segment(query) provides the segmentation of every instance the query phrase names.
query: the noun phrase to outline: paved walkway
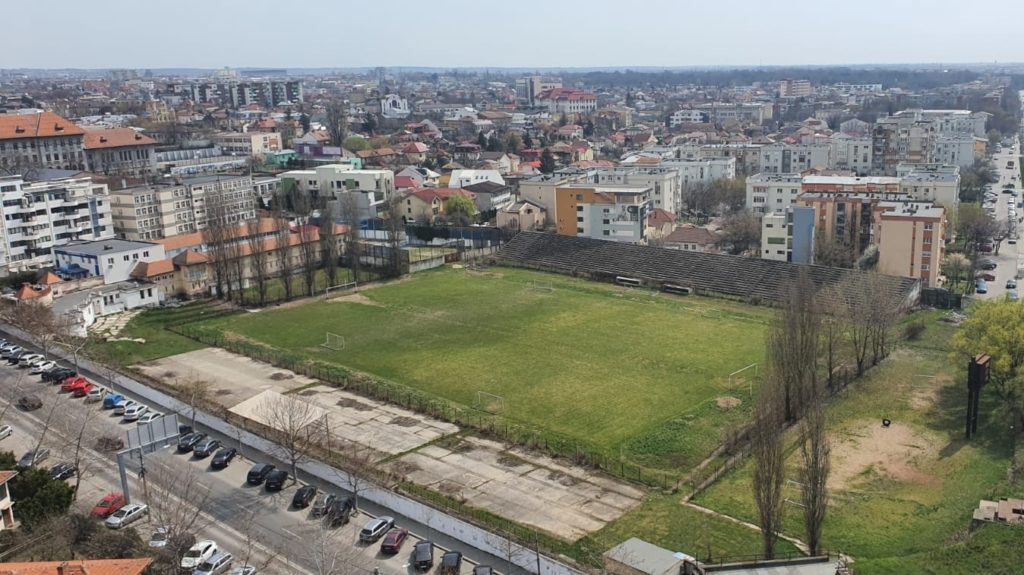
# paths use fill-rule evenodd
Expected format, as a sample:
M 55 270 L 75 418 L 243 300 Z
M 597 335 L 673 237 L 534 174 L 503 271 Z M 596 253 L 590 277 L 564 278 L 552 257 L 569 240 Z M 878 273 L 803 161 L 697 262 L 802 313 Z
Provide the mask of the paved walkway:
M 761 532 L 761 528 L 756 525 L 730 516 L 689 502 L 684 502 L 683 505 L 705 514 L 712 515 L 743 526 L 756 531 Z M 798 539 L 781 534 L 779 534 L 779 538 L 789 541 L 805 554 L 809 553 L 809 548 L 807 544 Z

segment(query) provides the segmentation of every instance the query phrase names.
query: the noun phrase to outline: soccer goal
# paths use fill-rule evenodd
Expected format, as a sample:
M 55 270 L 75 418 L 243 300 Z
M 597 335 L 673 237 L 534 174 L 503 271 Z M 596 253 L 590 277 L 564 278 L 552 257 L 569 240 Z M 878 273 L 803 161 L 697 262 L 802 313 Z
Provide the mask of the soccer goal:
M 358 283 L 354 281 L 352 282 L 344 283 L 326 287 L 324 295 L 325 298 L 329 298 L 332 293 L 343 292 L 348 290 L 352 290 L 358 287 Z
M 340 335 L 328 332 L 325 335 L 325 342 L 321 346 L 328 349 L 336 351 L 344 350 L 345 346 L 345 338 Z
M 752 383 L 758 377 L 759 364 L 754 363 L 730 373 L 728 377 L 729 389 L 733 389 L 738 385 L 745 382 L 748 384 L 748 395 L 752 397 Z
M 549 293 L 554 291 L 555 289 L 551 282 L 533 280 L 528 283 L 527 289 L 531 291 L 545 292 Z
M 483 411 L 494 414 L 504 413 L 505 409 L 505 401 L 502 396 L 482 391 L 478 391 L 474 408 Z

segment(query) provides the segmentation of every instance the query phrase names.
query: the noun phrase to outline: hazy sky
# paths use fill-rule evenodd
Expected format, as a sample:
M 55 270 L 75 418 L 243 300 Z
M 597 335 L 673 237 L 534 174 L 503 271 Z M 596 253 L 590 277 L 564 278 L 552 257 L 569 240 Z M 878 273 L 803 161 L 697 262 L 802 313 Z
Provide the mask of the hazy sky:
M 1024 61 L 1024 43 L 1019 39 L 1024 18 L 1024 0 L 699 0 L 502 0 L 244 0 L 49 0 L 40 2 L 5 2 L 0 20 L 15 23 L 0 32 L 0 68 L 54 68 L 267 67 L 464 66 L 529 67 L 745 65 Z

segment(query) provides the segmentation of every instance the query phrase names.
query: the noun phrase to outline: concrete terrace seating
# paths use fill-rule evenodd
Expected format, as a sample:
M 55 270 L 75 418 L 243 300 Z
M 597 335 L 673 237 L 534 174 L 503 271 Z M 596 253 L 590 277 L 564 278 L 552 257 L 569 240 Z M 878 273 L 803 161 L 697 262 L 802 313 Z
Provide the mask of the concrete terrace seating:
M 587 276 L 597 280 L 614 281 L 617 276 L 640 279 L 645 287 L 658 289 L 665 283 L 691 288 L 698 294 L 719 295 L 754 303 L 772 304 L 785 299 L 790 284 L 798 278 L 801 269 L 806 270 L 811 281 L 819 288 L 835 286 L 851 279 L 863 279 L 867 272 L 822 266 L 806 265 L 729 255 L 700 253 L 536 232 L 521 232 L 505 245 L 498 254 L 499 262 L 514 266 L 526 267 L 566 274 Z M 893 276 L 879 276 L 897 302 L 896 307 L 905 308 L 913 303 L 920 291 L 918 280 Z

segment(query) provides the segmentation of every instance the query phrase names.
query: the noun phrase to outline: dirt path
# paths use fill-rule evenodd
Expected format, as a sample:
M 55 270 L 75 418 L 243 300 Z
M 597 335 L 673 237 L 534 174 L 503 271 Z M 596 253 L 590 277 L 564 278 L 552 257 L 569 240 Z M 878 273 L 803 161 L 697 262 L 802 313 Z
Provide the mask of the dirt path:
M 761 528 L 756 525 L 730 516 L 686 501 L 683 505 L 705 514 L 715 516 L 743 526 L 761 533 Z M 810 552 L 807 544 L 798 539 L 785 535 L 779 533 L 779 538 L 788 541 L 798 548 L 802 552 L 806 554 Z

